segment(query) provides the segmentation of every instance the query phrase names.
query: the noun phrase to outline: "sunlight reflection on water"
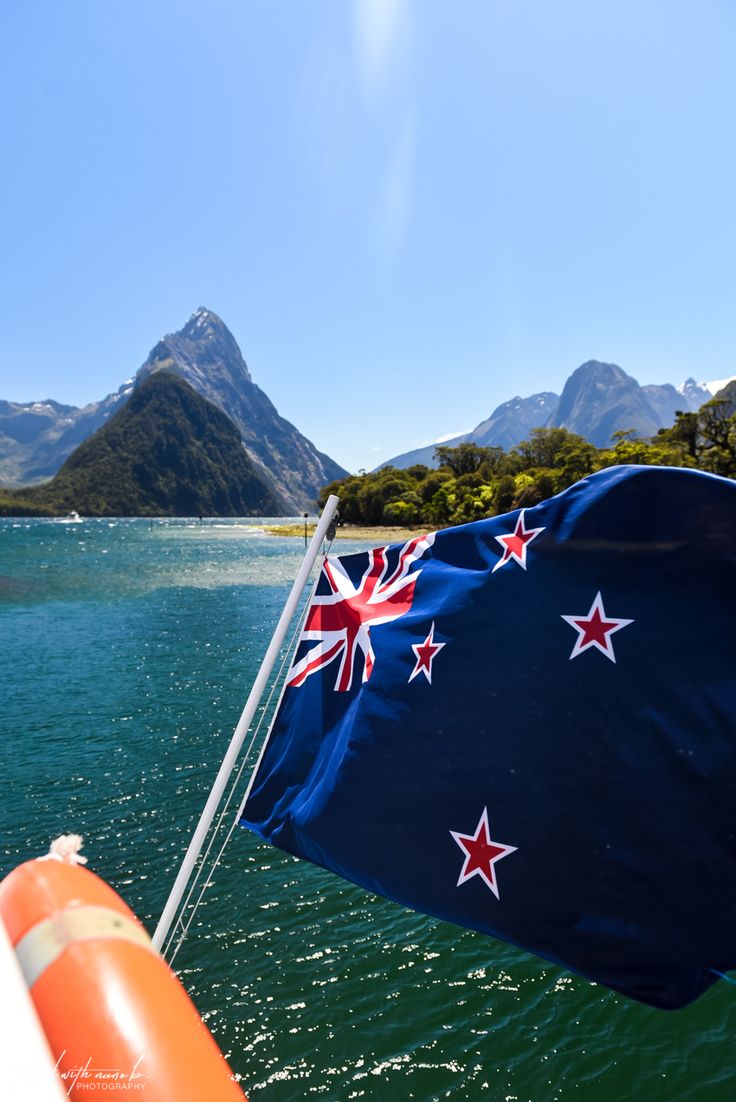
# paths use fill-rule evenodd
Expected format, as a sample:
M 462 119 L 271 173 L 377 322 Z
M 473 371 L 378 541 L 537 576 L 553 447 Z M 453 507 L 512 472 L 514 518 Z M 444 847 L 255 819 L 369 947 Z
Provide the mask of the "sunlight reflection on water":
M 404 910 L 269 847 L 238 829 L 176 964 L 253 1101 L 288 1102 L 312 1095 L 332 1100 L 461 1099 L 686 1102 L 719 1102 L 733 1097 L 732 1046 L 736 1001 L 723 983 L 687 1010 L 671 1015 L 636 1005 L 498 942 Z M 45 521 L 0 522 L 0 661 L 3 689 L 0 736 L 6 784 L 0 817 L 3 870 L 46 849 L 52 836 L 72 830 L 84 834 L 91 868 L 107 878 L 151 927 L 155 924 L 303 553 L 303 541 L 263 535 L 255 524 L 194 524 L 122 520 L 63 525 Z

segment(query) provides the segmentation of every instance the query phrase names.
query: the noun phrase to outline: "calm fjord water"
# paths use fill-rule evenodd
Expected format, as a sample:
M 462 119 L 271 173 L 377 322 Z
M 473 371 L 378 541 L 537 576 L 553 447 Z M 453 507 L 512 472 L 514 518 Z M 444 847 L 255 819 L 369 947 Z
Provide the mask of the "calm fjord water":
M 642 1007 L 503 944 L 404 910 L 285 855 L 238 828 L 176 964 L 182 978 L 254 1102 L 289 1102 L 312 1097 L 330 1100 L 483 1099 L 489 1102 L 622 1101 L 719 1102 L 735 1098 L 736 989 L 720 982 L 694 1006 L 673 1014 Z M 0 835 L 3 875 L 20 861 L 45 851 L 51 838 L 66 831 L 83 833 L 90 867 L 112 883 L 152 931 L 301 559 L 302 540 L 264 536 L 248 522 L 83 521 L 0 520 L 0 749 L 3 771 Z

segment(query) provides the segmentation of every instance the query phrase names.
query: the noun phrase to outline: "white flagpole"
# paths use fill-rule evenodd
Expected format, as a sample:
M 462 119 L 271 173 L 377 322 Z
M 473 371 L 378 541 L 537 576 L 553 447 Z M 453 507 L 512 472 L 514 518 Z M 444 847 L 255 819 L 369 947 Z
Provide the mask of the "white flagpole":
M 195 864 L 239 753 L 278 656 L 279 652 L 321 546 L 339 504 L 339 498 L 330 494 L 311 541 L 243 710 L 172 889 L 152 939 L 154 948 L 160 950 L 171 926 Z

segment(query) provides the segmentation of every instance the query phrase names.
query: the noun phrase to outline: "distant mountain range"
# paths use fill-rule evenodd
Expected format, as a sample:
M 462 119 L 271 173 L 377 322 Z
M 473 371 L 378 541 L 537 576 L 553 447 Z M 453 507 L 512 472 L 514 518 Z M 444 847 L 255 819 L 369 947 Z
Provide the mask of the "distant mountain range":
M 161 338 L 137 373 L 104 399 L 80 409 L 50 400 L 24 404 L 0 401 L 0 486 L 43 484 L 58 472 L 52 493 L 64 508 L 95 512 L 94 501 L 128 512 L 180 513 L 184 499 L 193 514 L 293 514 L 312 508 L 321 488 L 348 473 L 286 421 L 252 379 L 235 339 L 218 315 L 201 306 L 179 332 Z M 579 367 L 566 381 L 561 396 L 548 391 L 504 402 L 469 433 L 441 440 L 450 447 L 466 441 L 508 450 L 528 438 L 533 428 L 563 426 L 602 448 L 610 444 L 613 432 L 632 429 L 645 438 L 673 424 L 677 410 L 694 411 L 719 391 L 736 403 L 736 377 L 705 384 L 689 379 L 679 387 L 668 384 L 642 386 L 618 366 L 591 360 Z M 403 453 L 382 464 L 405 468 L 418 463 L 434 466 L 435 443 Z M 182 482 L 178 498 L 171 475 L 173 438 L 167 437 L 167 418 L 178 426 Z M 222 412 L 240 442 L 237 459 L 226 441 L 223 426 L 206 406 Z M 166 378 L 160 389 L 143 391 L 147 408 L 142 412 L 134 398 L 160 376 Z M 226 464 L 244 483 L 240 494 L 217 457 L 227 454 Z M 195 436 L 205 428 L 213 434 L 213 451 Z M 155 448 L 145 448 L 140 430 L 141 416 Z M 172 375 L 190 385 L 191 395 L 170 383 Z M 137 448 L 151 469 L 131 460 Z M 113 463 L 113 450 L 120 450 L 121 463 Z M 196 489 L 195 470 L 202 483 L 201 493 Z M 121 414 L 138 412 L 135 420 Z
M 437 442 L 449 447 L 469 441 L 484 446 L 496 446 L 508 450 L 527 438 L 533 429 L 539 427 L 564 427 L 600 447 L 611 445 L 613 432 L 632 429 L 641 437 L 654 436 L 659 428 L 672 426 L 677 410 L 694 411 L 730 383 L 729 379 L 700 384 L 691 378 L 678 387 L 668 384 L 642 386 L 618 366 L 591 360 L 577 368 L 566 382 L 561 395 L 544 392 L 524 398 L 518 396 L 498 406 L 490 416 L 469 433 L 443 438 L 435 443 L 400 454 L 380 465 L 404 468 L 420 463 L 435 467 L 434 452 Z
M 265 393 L 253 382 L 237 343 L 222 319 L 203 306 L 194 313 L 181 331 L 165 336 L 156 345 L 141 368 L 114 393 L 81 409 L 50 400 L 24 404 L 0 401 L 0 484 L 15 486 L 31 484 L 46 480 L 56 473 L 75 448 L 125 406 L 138 386 L 150 377 L 164 370 L 178 375 L 233 421 L 252 463 L 274 501 L 281 501 L 280 513 L 296 513 L 312 508 L 322 486 L 348 472 L 319 450 L 291 424 L 281 417 Z

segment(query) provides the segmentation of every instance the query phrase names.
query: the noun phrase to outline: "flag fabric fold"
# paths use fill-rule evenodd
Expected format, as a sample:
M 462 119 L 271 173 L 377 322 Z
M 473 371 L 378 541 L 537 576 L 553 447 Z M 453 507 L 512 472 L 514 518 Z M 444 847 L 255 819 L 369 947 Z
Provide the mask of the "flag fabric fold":
M 700 472 L 657 467 L 619 467 L 596 473 L 539 506 L 431 534 L 397 546 L 326 558 L 275 720 L 242 813 L 242 823 L 264 839 L 401 904 L 505 940 L 652 1006 L 678 1008 L 693 1000 L 736 963 L 736 483 Z

